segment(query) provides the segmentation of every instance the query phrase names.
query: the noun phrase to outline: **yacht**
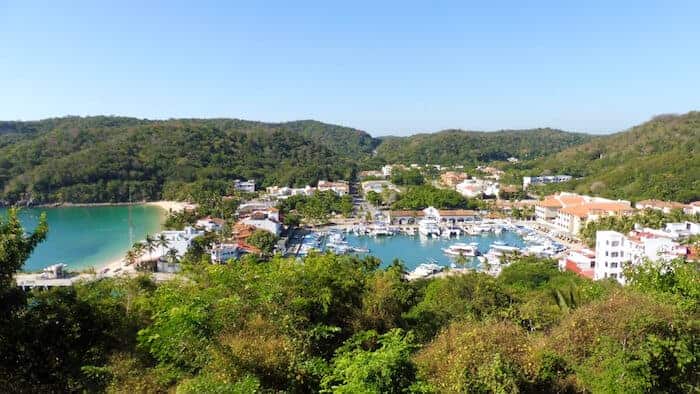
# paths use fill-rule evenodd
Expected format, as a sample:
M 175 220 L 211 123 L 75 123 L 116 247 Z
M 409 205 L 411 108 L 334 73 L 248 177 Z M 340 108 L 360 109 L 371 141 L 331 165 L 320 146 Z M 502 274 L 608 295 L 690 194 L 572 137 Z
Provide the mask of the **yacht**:
M 423 278 L 442 271 L 445 268 L 441 266 L 434 263 L 423 263 L 418 266 L 411 272 L 411 276 L 414 277 Z
M 441 232 L 437 220 L 430 218 L 426 218 L 419 221 L 419 233 L 424 236 L 429 237 L 439 237 Z
M 479 253 L 477 246 L 473 242 L 472 244 L 460 243 L 456 243 L 442 250 L 444 253 L 451 256 L 459 256 L 474 257 L 478 255 Z

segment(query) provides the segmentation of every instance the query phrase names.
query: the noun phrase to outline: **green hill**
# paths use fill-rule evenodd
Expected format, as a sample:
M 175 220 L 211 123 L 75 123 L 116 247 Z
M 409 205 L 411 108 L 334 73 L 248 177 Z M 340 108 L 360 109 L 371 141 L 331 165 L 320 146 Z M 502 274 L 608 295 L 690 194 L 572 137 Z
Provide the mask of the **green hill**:
M 623 132 L 593 139 L 587 143 L 567 149 L 543 159 L 524 164 L 521 172 L 530 174 L 551 173 L 565 173 L 581 178 L 560 187 L 604 196 L 636 200 L 654 198 L 686 202 L 700 199 L 700 112 L 692 112 L 682 115 L 663 115 Z
M 263 185 L 282 184 L 302 186 L 320 179 L 351 178 L 355 170 L 357 155 L 367 155 L 372 143 L 369 135 L 360 131 L 314 122 L 299 122 L 275 124 L 228 119 L 197 120 L 193 119 L 158 121 L 108 117 L 71 117 L 35 122 L 4 122 L 0 127 L 5 131 L 0 138 L 0 198 L 10 202 L 26 201 L 47 202 L 110 202 L 164 198 L 185 198 L 187 193 L 209 190 L 225 193 L 230 186 L 230 180 L 238 178 L 255 179 Z M 348 140 L 328 136 L 348 134 Z
M 0 122 L 0 200 L 7 202 L 117 202 L 171 198 L 182 199 L 206 191 L 229 194 L 233 178 L 255 179 L 261 186 L 313 184 L 320 179 L 352 179 L 358 169 L 376 168 L 384 163 L 411 162 L 448 164 L 485 162 L 515 156 L 525 158 L 534 157 L 589 140 L 588 136 L 545 129 L 533 131 L 509 131 L 493 133 L 458 132 L 452 131 L 402 138 L 392 137 L 377 139 L 360 130 L 309 120 L 280 123 L 268 123 L 234 119 L 178 119 L 159 121 L 121 117 L 96 116 L 92 117 L 67 117 L 28 122 Z
M 377 155 L 390 163 L 423 163 L 452 165 L 453 164 L 474 164 L 506 159 L 513 156 L 522 160 L 538 158 L 590 140 L 592 137 L 586 134 L 571 133 L 546 128 L 527 130 L 509 130 L 494 132 L 484 132 L 453 130 L 447 130 L 432 134 L 420 134 L 407 137 L 384 137 L 377 151 Z

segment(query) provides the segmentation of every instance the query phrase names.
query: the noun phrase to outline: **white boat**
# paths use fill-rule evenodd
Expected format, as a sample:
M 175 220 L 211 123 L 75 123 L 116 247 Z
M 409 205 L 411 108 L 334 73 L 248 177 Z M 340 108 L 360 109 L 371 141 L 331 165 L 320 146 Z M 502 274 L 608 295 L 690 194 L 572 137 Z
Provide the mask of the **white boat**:
M 414 277 L 420 277 L 420 278 L 429 276 L 435 273 L 440 272 L 445 268 L 441 266 L 433 263 L 423 263 L 418 266 L 412 271 L 410 275 Z
M 419 233 L 424 236 L 429 237 L 439 237 L 441 233 L 440 229 L 439 224 L 435 219 L 430 218 L 426 218 L 419 221 Z
M 479 254 L 478 248 L 473 244 L 460 243 L 456 243 L 442 250 L 444 253 L 451 256 L 460 256 L 473 257 Z

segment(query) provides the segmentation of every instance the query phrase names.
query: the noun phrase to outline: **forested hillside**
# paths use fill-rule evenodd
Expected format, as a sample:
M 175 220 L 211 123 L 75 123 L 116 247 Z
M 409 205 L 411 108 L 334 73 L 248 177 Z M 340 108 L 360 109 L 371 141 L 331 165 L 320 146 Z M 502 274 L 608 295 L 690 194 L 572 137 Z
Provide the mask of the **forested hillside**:
M 517 166 L 523 174 L 537 175 L 551 173 L 569 174 L 581 179 L 560 186 L 581 192 L 601 195 L 616 198 L 639 200 L 649 198 L 654 198 L 687 202 L 700 199 L 700 112 L 691 112 L 687 114 L 659 116 L 627 131 L 594 139 L 587 143 L 567 149 L 543 159 Z
M 456 163 L 465 164 L 486 162 L 511 156 L 534 157 L 586 141 L 588 136 L 548 130 L 483 133 L 447 132 L 426 136 L 375 139 L 363 131 L 309 120 L 283 123 L 268 123 L 231 119 L 181 119 L 162 121 L 100 116 L 59 118 L 30 122 L 0 122 L 0 199 L 10 203 L 21 202 L 45 203 L 54 202 L 121 202 L 164 198 L 185 199 L 203 191 L 225 194 L 231 192 L 231 179 L 255 179 L 260 186 L 275 185 L 305 186 L 321 179 L 352 179 L 357 169 L 375 169 L 385 163 L 408 162 L 445 164 Z
M 41 202 L 63 201 L 78 202 L 111 202 L 162 198 L 187 198 L 186 193 L 204 189 L 226 193 L 233 178 L 255 179 L 263 185 L 278 184 L 302 186 L 323 179 L 351 179 L 359 160 L 368 155 L 373 143 L 369 135 L 360 131 L 312 122 L 294 122 L 289 124 L 270 124 L 227 119 L 195 120 L 147 121 L 127 118 L 96 117 L 92 118 L 66 118 L 27 123 L 7 122 L 2 124 L 3 134 L 0 139 L 0 186 L 3 198 L 12 202 L 32 199 Z
M 445 165 L 466 164 L 474 164 L 506 159 L 513 156 L 521 160 L 538 158 L 593 139 L 587 134 L 571 133 L 550 129 L 535 129 L 531 130 L 513 130 L 493 132 L 481 132 L 454 130 L 449 130 L 431 134 L 420 134 L 407 137 L 384 137 L 376 153 L 388 162 L 409 164 L 414 163 L 441 164 Z

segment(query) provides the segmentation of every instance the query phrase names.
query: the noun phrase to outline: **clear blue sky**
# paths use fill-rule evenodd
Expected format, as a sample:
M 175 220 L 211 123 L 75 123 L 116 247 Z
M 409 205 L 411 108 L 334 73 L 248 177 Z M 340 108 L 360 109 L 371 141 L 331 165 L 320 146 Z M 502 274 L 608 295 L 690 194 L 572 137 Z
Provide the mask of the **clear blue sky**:
M 143 1 L 30 2 L 0 0 L 0 120 L 25 120 L 67 115 L 113 114 L 152 118 L 189 117 L 231 117 L 269 121 L 279 121 L 311 118 L 360 128 L 375 135 L 402 134 L 453 128 L 488 130 L 545 126 L 598 133 L 622 130 L 660 113 L 680 113 L 700 108 L 700 7 L 699 1 L 551 1 L 525 6 L 526 1 L 386 2 L 380 1 L 314 2 L 292 1 L 247 1 L 223 6 L 223 2 Z

